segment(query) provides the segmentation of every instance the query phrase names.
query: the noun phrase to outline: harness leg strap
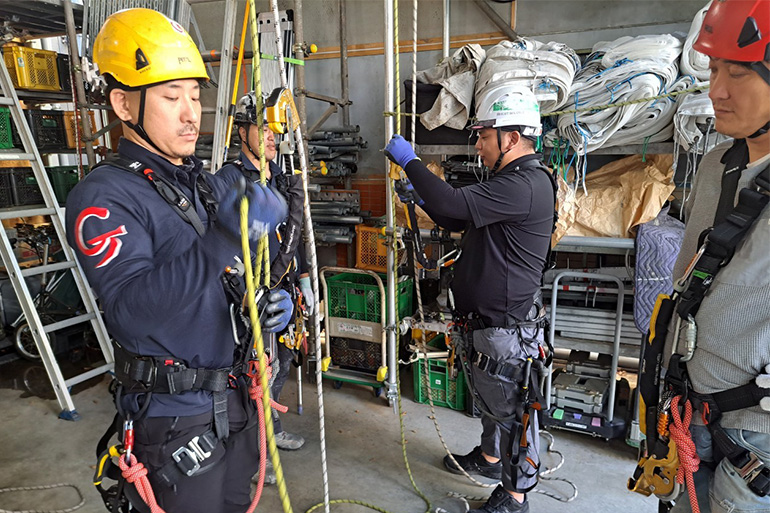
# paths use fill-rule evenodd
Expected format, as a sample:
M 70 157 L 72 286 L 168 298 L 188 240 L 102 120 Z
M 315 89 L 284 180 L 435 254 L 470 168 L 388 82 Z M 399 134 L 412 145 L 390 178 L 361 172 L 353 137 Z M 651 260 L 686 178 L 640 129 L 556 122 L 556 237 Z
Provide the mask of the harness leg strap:
M 215 434 L 219 440 L 224 440 L 228 437 L 229 431 L 229 422 L 227 410 L 227 392 L 225 391 L 213 393 L 213 409 Z

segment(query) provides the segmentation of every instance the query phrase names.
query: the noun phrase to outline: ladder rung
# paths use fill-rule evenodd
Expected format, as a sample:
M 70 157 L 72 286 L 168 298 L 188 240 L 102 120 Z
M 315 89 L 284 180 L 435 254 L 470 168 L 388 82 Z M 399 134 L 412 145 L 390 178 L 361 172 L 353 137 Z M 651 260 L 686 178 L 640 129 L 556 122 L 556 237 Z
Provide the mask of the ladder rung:
M 67 387 L 69 387 L 77 384 L 109 371 L 113 370 L 113 364 L 105 364 L 68 379 L 64 382 Z
M 0 105 L 13 106 L 15 103 L 12 98 L 6 97 L 0 97 Z
M 35 155 L 32 153 L 24 153 L 14 152 L 0 151 L 0 160 L 24 160 L 28 161 L 35 160 Z
M 56 209 L 47 207 L 35 207 L 31 208 L 24 208 L 20 209 L 16 208 L 6 209 L 0 209 L 0 219 L 9 219 L 21 217 L 26 217 L 50 215 L 56 214 Z
M 76 266 L 75 262 L 67 261 L 52 264 L 42 265 L 21 270 L 21 275 L 25 277 L 42 274 L 46 272 L 55 272 L 61 270 L 68 269 L 72 268 Z
M 77 316 L 67 319 L 49 324 L 44 326 L 44 331 L 47 333 L 53 332 L 64 328 L 89 321 L 95 318 L 95 313 L 87 313 L 82 315 Z

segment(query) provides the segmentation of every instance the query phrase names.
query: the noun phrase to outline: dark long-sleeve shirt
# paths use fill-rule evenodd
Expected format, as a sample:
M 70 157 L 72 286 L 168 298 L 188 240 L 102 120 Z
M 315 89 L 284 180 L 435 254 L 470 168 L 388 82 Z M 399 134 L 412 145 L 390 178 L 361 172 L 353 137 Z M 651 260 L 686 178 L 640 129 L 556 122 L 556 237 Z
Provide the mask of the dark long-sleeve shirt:
M 539 162 L 539 155 L 534 154 L 523 156 L 513 161 L 485 182 L 455 189 L 431 173 L 421 161 L 415 160 L 406 165 L 405 171 L 416 191 L 426 203 L 422 206 L 435 222 L 446 228 L 454 230 L 467 226 L 461 245 L 463 253 L 456 264 L 452 288 L 456 310 L 462 314 L 476 313 L 490 326 L 505 327 L 525 318 L 532 304 L 532 300 L 540 284 L 553 226 L 554 198 L 552 183 Z

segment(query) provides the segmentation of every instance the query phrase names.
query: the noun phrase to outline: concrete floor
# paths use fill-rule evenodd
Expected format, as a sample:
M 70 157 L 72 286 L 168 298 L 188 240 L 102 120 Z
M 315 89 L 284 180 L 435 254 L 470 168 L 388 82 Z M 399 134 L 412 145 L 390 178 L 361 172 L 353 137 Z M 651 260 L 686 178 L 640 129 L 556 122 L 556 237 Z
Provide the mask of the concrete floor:
M 73 399 L 82 419 L 76 423 L 57 419 L 58 407 L 48 386 L 42 367 L 16 361 L 0 365 L 0 404 L 4 413 L 0 418 L 0 488 L 49 484 L 64 482 L 78 485 L 87 503 L 77 511 L 84 513 L 102 513 L 106 510 L 91 483 L 95 459 L 95 445 L 114 413 L 107 387 L 109 377 L 96 378 L 73 389 Z M 403 463 L 398 419 L 383 398 L 375 398 L 370 388 L 349 384 L 336 391 L 324 381 L 327 449 L 331 497 L 362 500 L 393 512 L 414 513 L 427 511 L 424 502 L 413 491 Z M 656 512 L 656 501 L 626 491 L 626 479 L 634 469 L 636 451 L 621 440 L 606 441 L 563 431 L 554 431 L 555 449 L 563 453 L 566 459 L 563 467 L 552 475 L 572 480 L 580 490 L 577 498 L 569 503 L 559 502 L 543 495 L 530 494 L 531 511 L 583 513 L 614 512 Z M 474 496 L 487 495 L 491 490 L 477 487 L 462 477 L 447 473 L 440 464 L 444 454 L 431 419 L 429 407 L 412 401 L 411 372 L 403 371 L 403 407 L 409 462 L 417 485 L 433 502 L 445 500 L 447 492 L 454 491 Z M 297 415 L 297 388 L 295 380 L 287 383 L 282 400 L 290 409 L 283 419 L 286 430 L 303 434 L 307 440 L 305 447 L 297 452 L 280 452 L 294 512 L 303 512 L 323 500 L 315 378 L 304 382 L 304 415 Z M 0 493 L 0 510 L 50 510 L 66 508 L 79 502 L 73 490 L 59 489 L 46 492 Z M 437 407 L 437 418 L 450 449 L 464 454 L 478 443 L 480 422 L 459 412 Z M 282 512 L 276 486 L 266 488 L 257 511 Z M 572 490 L 563 483 L 543 483 L 541 488 L 568 495 Z M 371 510 L 355 505 L 336 505 L 331 511 L 362 512 Z M 554 464 L 556 460 L 546 455 L 544 463 Z

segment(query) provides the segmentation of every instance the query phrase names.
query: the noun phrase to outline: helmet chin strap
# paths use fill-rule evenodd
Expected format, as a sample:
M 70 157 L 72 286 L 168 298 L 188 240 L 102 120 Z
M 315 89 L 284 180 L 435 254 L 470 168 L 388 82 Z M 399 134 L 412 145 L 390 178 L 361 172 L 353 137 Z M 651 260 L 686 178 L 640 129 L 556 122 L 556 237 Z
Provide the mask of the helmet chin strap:
M 124 123 L 136 133 L 141 138 L 149 144 L 162 155 L 166 153 L 158 147 L 151 139 L 143 127 L 143 122 L 146 100 L 146 96 L 147 86 L 142 86 L 140 89 L 140 105 L 138 119 L 137 123 L 133 123 L 129 121 L 124 121 Z
M 511 150 L 502 151 L 502 147 L 501 136 L 502 131 L 500 127 L 497 127 L 497 142 L 500 153 L 494 165 L 491 170 L 492 175 L 497 172 L 500 165 L 505 154 Z
M 749 140 L 763 135 L 767 133 L 770 128 L 770 121 L 769 121 L 752 134 L 748 136 Z
M 253 125 L 255 124 L 251 123 L 250 122 L 247 126 L 246 131 L 246 138 L 244 141 L 242 138 L 242 142 L 254 158 L 258 158 L 259 157 L 258 153 L 253 150 L 250 145 L 248 141 L 250 136 L 250 131 Z

